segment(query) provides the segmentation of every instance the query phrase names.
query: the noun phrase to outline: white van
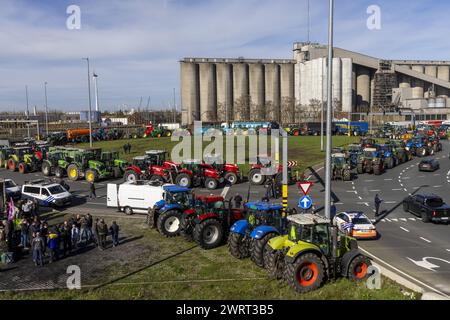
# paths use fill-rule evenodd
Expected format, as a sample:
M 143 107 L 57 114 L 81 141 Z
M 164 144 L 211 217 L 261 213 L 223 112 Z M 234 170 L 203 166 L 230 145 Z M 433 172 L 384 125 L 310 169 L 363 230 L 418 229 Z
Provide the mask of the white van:
M 107 207 L 114 207 L 128 215 L 135 213 L 147 213 L 149 208 L 153 208 L 157 202 L 163 200 L 164 194 L 164 190 L 163 186 L 156 186 L 152 185 L 147 181 L 137 181 L 133 182 L 127 182 L 119 185 L 113 184 L 107 184 Z

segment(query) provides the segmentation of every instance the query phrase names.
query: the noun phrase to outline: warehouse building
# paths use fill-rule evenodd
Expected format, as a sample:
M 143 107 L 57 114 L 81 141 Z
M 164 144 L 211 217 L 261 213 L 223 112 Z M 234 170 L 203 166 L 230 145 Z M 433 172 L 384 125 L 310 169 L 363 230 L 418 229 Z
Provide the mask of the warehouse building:
M 185 58 L 180 61 L 182 117 L 182 125 L 191 125 L 195 119 L 205 122 L 246 121 L 277 121 L 284 124 L 301 122 L 304 118 L 304 110 L 318 111 L 312 107 L 326 102 L 327 71 L 327 49 L 325 45 L 306 43 L 294 43 L 293 59 L 261 59 Z M 450 61 L 385 60 L 334 47 L 332 90 L 333 103 L 336 114 L 349 115 L 354 119 L 366 120 L 364 115 L 380 113 L 389 115 L 403 109 L 401 116 L 385 120 L 408 120 L 413 116 L 418 120 L 443 120 L 450 119 L 449 99 L 450 85 Z

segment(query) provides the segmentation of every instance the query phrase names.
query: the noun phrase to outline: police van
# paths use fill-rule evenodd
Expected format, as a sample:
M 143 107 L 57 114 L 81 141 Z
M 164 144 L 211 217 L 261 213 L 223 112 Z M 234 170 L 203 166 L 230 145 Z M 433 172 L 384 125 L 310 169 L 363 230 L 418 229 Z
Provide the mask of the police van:
M 50 182 L 46 182 L 43 180 L 37 180 L 26 183 L 22 186 L 22 198 L 27 199 L 38 200 L 39 205 L 46 206 L 53 206 L 60 207 L 65 206 L 71 204 L 72 200 L 72 195 L 65 188 L 60 185 L 56 183 Z

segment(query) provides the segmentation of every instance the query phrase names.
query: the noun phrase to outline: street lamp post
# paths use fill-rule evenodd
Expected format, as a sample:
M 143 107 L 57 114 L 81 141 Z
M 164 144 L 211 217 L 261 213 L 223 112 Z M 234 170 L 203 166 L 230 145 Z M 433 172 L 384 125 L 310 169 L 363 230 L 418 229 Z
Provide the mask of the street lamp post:
M 26 114 L 27 121 L 30 121 L 29 120 L 29 101 L 28 90 L 28 86 L 25 87 L 26 91 L 26 103 L 27 107 Z M 30 126 L 29 128 L 30 123 L 28 122 L 27 123 L 27 135 L 29 139 L 30 137 Z
M 94 69 L 93 77 L 94 85 L 95 103 L 95 108 L 96 112 L 99 112 L 99 103 L 98 88 L 97 81 L 98 76 L 95 72 L 95 70 Z
M 332 70 L 333 48 L 333 12 L 334 2 L 333 0 L 329 0 L 329 19 L 328 42 L 328 68 L 327 73 L 328 77 L 327 82 L 328 83 L 327 90 L 327 116 L 326 127 L 327 131 L 326 152 L 326 161 L 325 194 L 325 215 L 329 220 L 331 217 L 331 163 L 332 141 L 332 136 L 331 132 L 332 126 L 332 115 L 333 111 L 332 100 Z
M 92 109 L 91 96 L 90 77 L 90 69 L 89 58 L 82 58 L 82 60 L 86 60 L 87 62 L 87 68 L 88 76 L 87 74 L 88 83 L 88 87 L 89 105 L 89 110 L 88 114 L 89 118 L 89 129 L 90 133 L 89 134 L 90 145 L 91 149 L 93 145 L 92 136 Z
M 47 137 L 49 133 L 48 122 L 48 107 L 47 90 L 47 82 L 44 82 L 44 86 L 45 100 L 45 119 L 46 131 L 46 135 Z

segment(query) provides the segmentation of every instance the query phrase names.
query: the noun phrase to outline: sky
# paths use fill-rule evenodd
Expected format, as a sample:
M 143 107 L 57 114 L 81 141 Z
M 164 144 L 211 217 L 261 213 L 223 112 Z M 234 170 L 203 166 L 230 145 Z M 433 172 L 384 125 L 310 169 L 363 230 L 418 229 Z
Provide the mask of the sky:
M 112 111 L 125 108 L 138 108 L 142 96 L 141 108 L 146 108 L 149 96 L 151 109 L 169 108 L 173 103 L 173 89 L 176 89 L 176 103 L 179 109 L 179 60 L 185 57 L 202 57 L 291 58 L 293 42 L 307 40 L 308 30 L 307 0 L 106 0 L 40 0 L 0 0 L 0 111 L 24 111 L 26 107 L 25 86 L 28 86 L 30 108 L 35 106 L 42 111 L 44 104 L 44 82 L 47 82 L 48 106 L 50 110 L 78 111 L 88 109 L 87 63 L 82 57 L 89 57 L 91 68 L 98 76 L 100 109 Z M 450 2 L 437 0 L 384 1 L 348 0 L 335 0 L 335 46 L 385 59 L 407 59 L 450 60 L 449 19 Z M 327 44 L 328 0 L 310 0 L 310 41 Z M 378 5 L 381 11 L 381 27 L 378 31 L 367 28 L 367 8 L 371 5 Z M 69 5 L 79 5 L 81 16 L 79 30 L 69 30 L 65 24 L 70 15 L 66 11 Z

